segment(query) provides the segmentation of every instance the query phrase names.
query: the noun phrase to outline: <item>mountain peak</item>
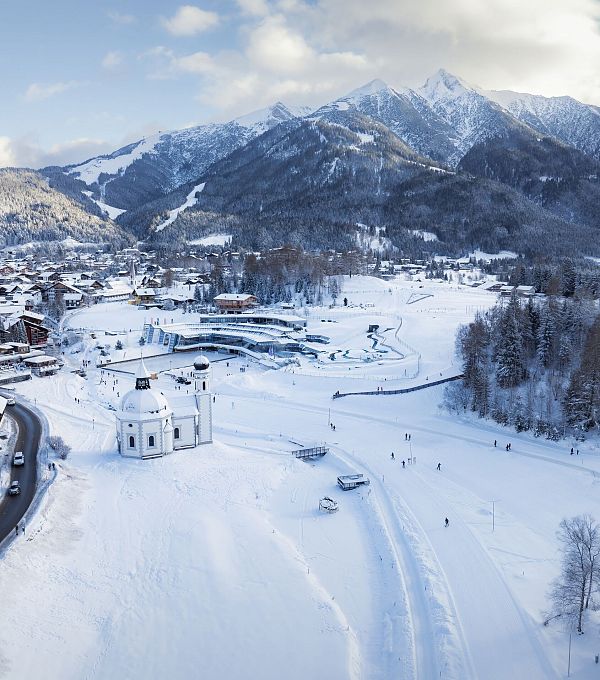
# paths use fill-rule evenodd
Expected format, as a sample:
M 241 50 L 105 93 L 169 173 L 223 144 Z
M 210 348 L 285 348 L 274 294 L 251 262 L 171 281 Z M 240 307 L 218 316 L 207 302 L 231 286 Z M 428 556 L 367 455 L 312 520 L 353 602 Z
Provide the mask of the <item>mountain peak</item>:
M 436 73 L 429 77 L 425 83 L 419 91 L 422 96 L 430 102 L 437 101 L 441 99 L 452 99 L 462 95 L 467 91 L 476 91 L 476 89 L 460 78 L 450 73 L 441 67 Z
M 344 97 L 345 100 L 352 99 L 358 99 L 365 96 L 369 96 L 377 93 L 383 90 L 388 90 L 389 88 L 385 82 L 379 79 L 375 79 L 361 87 L 354 90 Z
M 268 130 L 273 124 L 294 118 L 295 116 L 283 102 L 279 101 L 270 106 L 236 118 L 234 122 L 243 127 L 249 128 L 253 128 L 257 126 L 263 127 Z

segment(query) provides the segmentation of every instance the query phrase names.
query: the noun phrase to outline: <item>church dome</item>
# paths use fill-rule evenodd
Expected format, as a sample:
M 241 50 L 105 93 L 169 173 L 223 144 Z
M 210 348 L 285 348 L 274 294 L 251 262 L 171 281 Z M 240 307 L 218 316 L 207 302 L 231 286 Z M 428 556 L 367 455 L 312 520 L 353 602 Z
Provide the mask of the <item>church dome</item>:
M 134 415 L 139 414 L 139 415 L 152 414 L 169 415 L 170 409 L 167 399 L 161 393 L 146 389 L 142 390 L 138 389 L 133 389 L 124 395 L 121 404 L 121 410 L 126 413 Z
M 207 357 L 203 355 L 200 355 L 195 358 L 194 363 L 194 369 L 199 371 L 209 369 L 210 363 Z

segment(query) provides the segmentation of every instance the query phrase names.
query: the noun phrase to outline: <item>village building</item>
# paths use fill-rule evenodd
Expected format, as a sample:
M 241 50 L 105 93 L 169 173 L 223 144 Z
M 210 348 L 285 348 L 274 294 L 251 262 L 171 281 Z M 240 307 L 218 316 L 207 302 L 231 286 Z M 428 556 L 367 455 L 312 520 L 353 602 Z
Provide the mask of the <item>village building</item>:
M 214 297 L 214 303 L 219 309 L 219 310 L 227 313 L 244 311 L 252 308 L 258 306 L 258 300 L 254 295 L 242 293 L 224 293 Z

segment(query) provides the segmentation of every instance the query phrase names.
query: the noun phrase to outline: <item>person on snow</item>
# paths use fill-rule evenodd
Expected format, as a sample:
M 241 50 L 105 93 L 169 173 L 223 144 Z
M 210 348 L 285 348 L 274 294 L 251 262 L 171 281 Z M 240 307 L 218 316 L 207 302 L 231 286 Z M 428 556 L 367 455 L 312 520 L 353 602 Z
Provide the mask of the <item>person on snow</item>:
M 395 460 L 395 456 L 393 451 L 391 454 L 391 459 L 394 460 Z
M 403 459 L 402 463 L 402 467 L 405 468 L 405 462 Z
M 440 471 L 441 471 L 441 463 L 438 463 L 437 466 L 437 470 Z
M 446 516 L 445 521 L 445 527 L 448 527 L 449 525 L 449 520 Z

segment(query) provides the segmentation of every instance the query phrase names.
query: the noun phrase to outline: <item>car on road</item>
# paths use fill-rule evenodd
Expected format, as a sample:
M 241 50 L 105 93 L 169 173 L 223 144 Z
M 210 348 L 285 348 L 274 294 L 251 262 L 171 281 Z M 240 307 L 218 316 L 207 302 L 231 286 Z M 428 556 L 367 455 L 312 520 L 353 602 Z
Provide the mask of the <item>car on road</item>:
M 25 460 L 23 452 L 19 451 L 18 451 L 14 453 L 13 461 L 13 465 L 16 466 L 22 466 L 25 464 Z
M 8 406 L 12 406 L 16 405 L 16 400 L 13 398 L 7 398 L 7 404 Z
M 8 490 L 8 495 L 19 495 L 21 492 L 20 482 L 18 480 L 14 480 L 11 484 Z

